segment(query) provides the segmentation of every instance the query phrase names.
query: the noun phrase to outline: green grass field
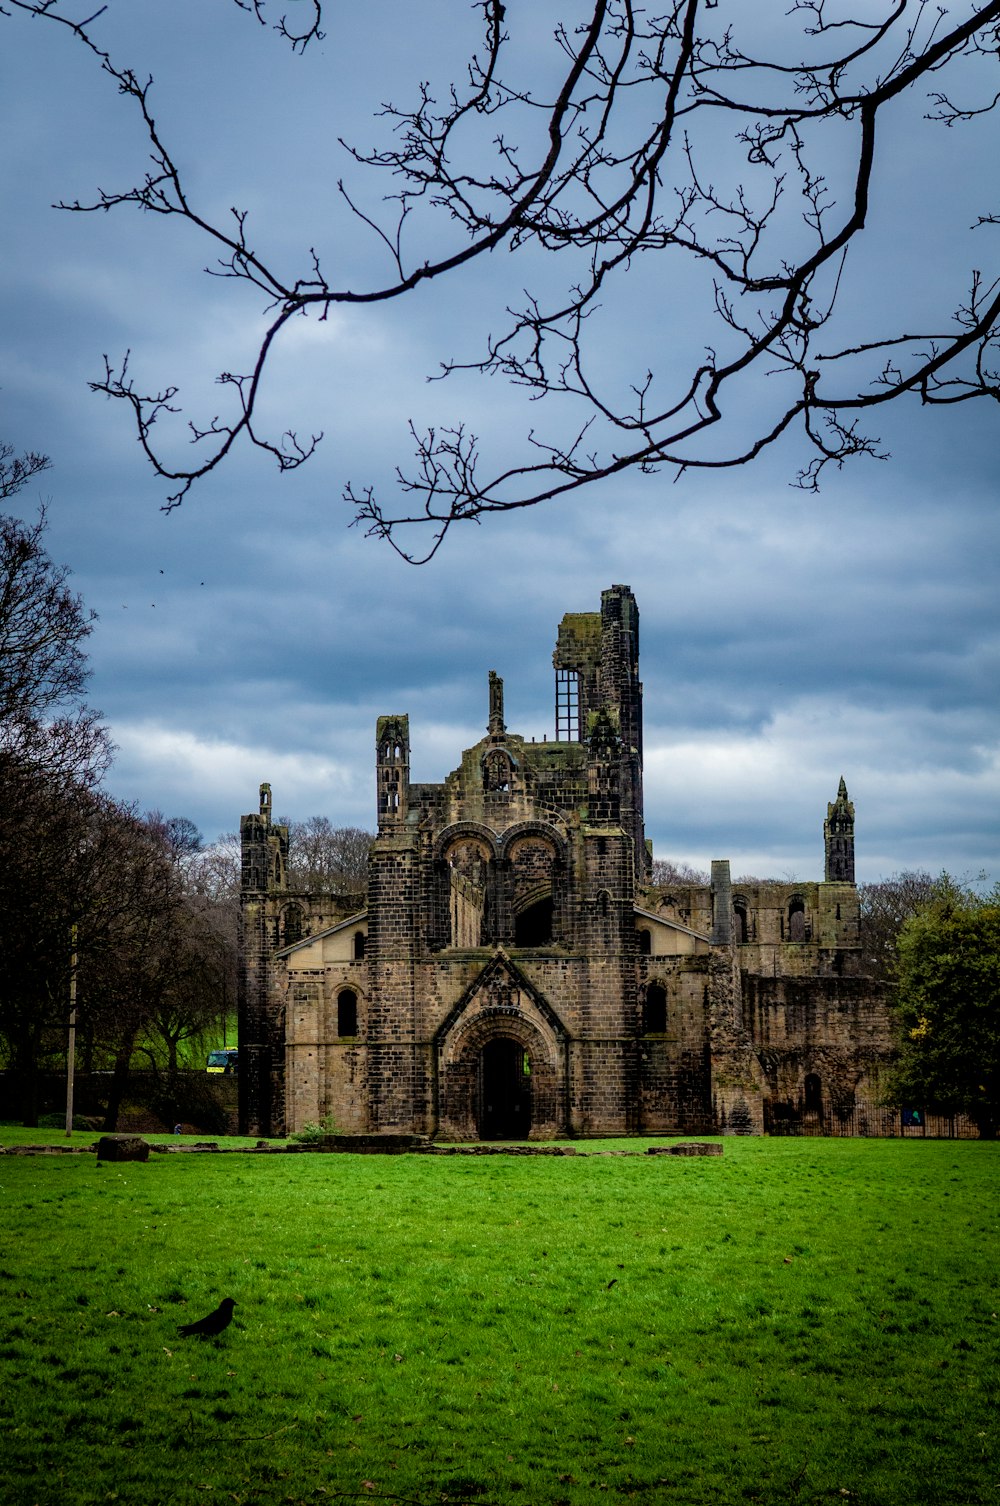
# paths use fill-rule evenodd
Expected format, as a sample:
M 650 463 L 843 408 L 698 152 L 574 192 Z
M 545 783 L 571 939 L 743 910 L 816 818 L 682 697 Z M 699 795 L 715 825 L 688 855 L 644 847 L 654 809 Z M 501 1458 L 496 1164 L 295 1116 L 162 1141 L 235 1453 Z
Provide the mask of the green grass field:
M 986 1143 L 811 1140 L 727 1140 L 721 1160 L 654 1157 L 552 1159 L 305 1156 L 152 1156 L 148 1164 L 97 1167 L 95 1157 L 0 1157 L 0 1501 L 15 1503 L 319 1502 L 337 1499 L 553 1506 L 619 1500 L 698 1506 L 751 1502 L 848 1502 L 863 1506 L 982 1506 L 1000 1501 L 997 1455 L 1000 1378 L 1000 1145 Z M 179 1339 L 176 1325 L 207 1313 L 224 1294 L 237 1299 L 235 1322 L 219 1340 Z

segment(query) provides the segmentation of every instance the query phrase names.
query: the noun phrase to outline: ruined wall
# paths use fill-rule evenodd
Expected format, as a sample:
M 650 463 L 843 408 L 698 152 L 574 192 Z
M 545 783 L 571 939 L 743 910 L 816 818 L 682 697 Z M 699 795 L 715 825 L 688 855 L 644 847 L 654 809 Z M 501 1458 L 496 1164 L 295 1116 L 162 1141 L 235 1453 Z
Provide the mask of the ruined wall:
M 284 1017 L 276 1001 L 274 896 L 284 889 L 288 852 L 288 833 L 286 827 L 272 823 L 270 784 L 260 785 L 258 814 L 244 816 L 241 821 L 241 943 L 238 982 L 238 1029 L 240 1053 L 239 1094 L 240 1132 L 265 1136 L 281 1132 L 284 1122 Z
M 752 1035 L 766 1080 L 768 1103 L 767 1128 L 808 1121 L 815 1127 L 824 1127 L 832 1115 L 847 1119 L 861 1102 L 872 1106 L 878 1099 L 879 1075 L 892 1056 L 893 1043 L 890 1014 L 869 980 L 863 978 L 809 979 L 746 976 L 743 981 L 744 1023 Z
M 382 827 L 372 849 L 369 874 L 368 981 L 368 1129 L 376 1132 L 398 1130 L 426 1131 L 429 1100 L 425 1055 L 417 1032 L 415 967 L 422 944 L 420 922 L 424 909 L 425 891 L 417 833 L 398 825 Z
M 528 741 L 505 728 L 502 678 L 489 672 L 487 731 L 441 784 L 410 784 L 409 718 L 398 713 L 378 718 L 374 755 L 378 836 L 371 849 L 367 893 L 354 916 L 337 897 L 294 894 L 286 889 L 287 833 L 271 821 L 269 788 L 262 785 L 260 813 L 243 820 L 243 973 L 241 983 L 241 1111 L 246 1127 L 261 1134 L 330 1117 L 345 1132 L 413 1131 L 466 1139 L 494 1131 L 534 1137 L 685 1133 L 850 1132 L 862 1104 L 872 1105 L 892 1045 L 885 1008 L 860 975 L 859 908 L 853 880 L 854 814 L 843 780 L 824 824 L 824 882 L 733 883 L 726 860 L 713 861 L 711 884 L 650 886 L 642 813 L 642 686 L 638 678 L 639 612 L 627 586 L 604 591 L 599 612 L 565 615 L 556 646 L 556 741 Z
M 640 1021 L 638 1133 L 706 1133 L 712 1131 L 710 1030 L 707 1003 L 711 958 L 702 955 L 641 958 L 639 1000 L 643 1016 Z M 652 999 L 655 1009 L 644 1007 Z

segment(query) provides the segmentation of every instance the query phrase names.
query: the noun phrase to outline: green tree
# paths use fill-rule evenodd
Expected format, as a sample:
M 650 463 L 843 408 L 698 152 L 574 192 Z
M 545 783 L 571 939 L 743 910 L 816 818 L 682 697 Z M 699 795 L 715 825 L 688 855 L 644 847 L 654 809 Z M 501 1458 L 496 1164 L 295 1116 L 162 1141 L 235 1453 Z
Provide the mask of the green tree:
M 185 818 L 165 819 L 158 811 L 141 818 L 123 806 L 108 810 L 113 860 L 92 895 L 90 909 L 80 927 L 78 993 L 86 1060 L 107 1062 L 111 1068 L 105 1128 L 113 1130 L 135 1065 L 161 1073 L 168 1098 L 176 1097 L 174 1082 L 181 1067 L 181 1049 L 203 1041 L 218 1027 L 235 994 L 236 937 L 228 906 L 193 889 L 189 867 L 201 855 L 201 835 Z
M 897 943 L 897 1006 L 901 1032 L 901 1049 L 893 1086 L 899 1099 L 947 1113 L 964 1112 L 976 1123 L 981 1136 L 995 1137 L 1000 1120 L 1000 887 L 984 898 L 944 878 L 938 884 L 936 897 L 902 926 Z

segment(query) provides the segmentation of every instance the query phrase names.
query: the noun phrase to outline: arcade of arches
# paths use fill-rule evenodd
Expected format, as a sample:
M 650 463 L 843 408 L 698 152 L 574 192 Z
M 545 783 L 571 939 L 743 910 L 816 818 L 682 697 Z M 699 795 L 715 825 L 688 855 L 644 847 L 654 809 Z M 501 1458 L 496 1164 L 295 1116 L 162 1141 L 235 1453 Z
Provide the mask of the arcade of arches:
M 248 1134 L 287 1132 L 330 1115 L 345 1132 L 407 1131 L 459 1140 L 674 1133 L 852 1133 L 879 1098 L 879 1074 L 893 1052 L 890 1016 L 876 985 L 862 975 L 854 865 L 854 808 L 843 780 L 816 826 L 821 879 L 783 884 L 732 882 L 726 859 L 712 861 L 710 882 L 653 884 L 643 811 L 643 748 L 638 606 L 627 585 L 605 589 L 598 610 L 564 614 L 554 647 L 556 734 L 526 737 L 507 728 L 501 675 L 489 672 L 485 732 L 438 784 L 411 781 L 410 718 L 398 712 L 378 717 L 374 741 L 374 804 L 378 819 L 363 893 L 313 895 L 288 888 L 288 829 L 274 821 L 270 786 L 261 786 L 259 811 L 241 819 L 243 954 L 239 1009 L 241 1123 Z

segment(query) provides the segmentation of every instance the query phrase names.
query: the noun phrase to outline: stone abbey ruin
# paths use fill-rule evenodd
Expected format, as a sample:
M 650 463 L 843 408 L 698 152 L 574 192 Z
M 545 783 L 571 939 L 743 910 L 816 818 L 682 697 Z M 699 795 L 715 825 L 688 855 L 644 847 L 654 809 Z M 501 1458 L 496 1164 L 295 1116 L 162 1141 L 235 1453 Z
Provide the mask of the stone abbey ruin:
M 241 1128 L 252 1135 L 291 1133 L 330 1116 L 342 1134 L 417 1133 L 453 1140 L 771 1132 L 877 1133 L 877 1079 L 893 1048 L 888 1013 L 873 982 L 861 975 L 858 897 L 854 880 L 854 811 L 843 780 L 826 814 L 822 882 L 733 884 L 728 860 L 713 861 L 710 884 L 653 885 L 643 824 L 642 689 L 639 679 L 639 614 L 631 590 L 616 585 L 603 593 L 600 611 L 564 615 L 556 643 L 556 737 L 528 742 L 505 726 L 502 680 L 490 673 L 487 732 L 440 785 L 410 783 L 410 724 L 402 713 L 379 717 L 376 733 L 377 836 L 371 845 L 366 895 L 297 893 L 287 884 L 288 828 L 273 822 L 270 786 L 261 785 L 259 810 L 241 821 L 243 946 L 239 1025 Z

